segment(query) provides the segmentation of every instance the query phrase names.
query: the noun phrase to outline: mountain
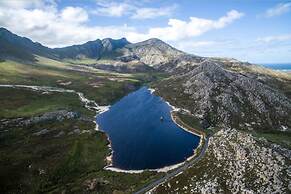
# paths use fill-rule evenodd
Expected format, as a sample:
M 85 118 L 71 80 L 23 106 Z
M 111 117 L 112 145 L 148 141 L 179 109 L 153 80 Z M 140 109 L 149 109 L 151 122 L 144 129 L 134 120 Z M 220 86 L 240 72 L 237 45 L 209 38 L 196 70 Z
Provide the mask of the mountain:
M 155 69 L 159 71 L 170 72 L 174 72 L 179 65 L 184 68 L 188 64 L 192 64 L 195 60 L 201 58 L 197 56 L 187 54 L 174 48 L 161 40 L 155 38 L 137 43 L 130 43 L 125 38 L 117 39 L 106 38 L 102 40 L 98 39 L 78 45 L 74 45 L 61 48 L 49 48 L 42 45 L 40 43 L 34 42 L 27 38 L 16 35 L 4 28 L 0 28 L 0 36 L 1 48 L 0 57 L 4 59 L 7 58 L 11 58 L 29 61 L 35 61 L 35 55 L 37 55 L 57 60 L 70 59 L 79 59 L 86 58 L 99 60 L 100 59 L 106 59 L 113 60 L 110 65 L 96 63 L 95 68 L 120 72 L 136 72 L 151 71 Z
M 4 28 L 0 28 L 0 57 L 3 58 L 10 58 L 10 57 L 19 59 L 24 60 L 33 61 L 35 60 L 34 55 L 39 55 L 51 58 L 55 58 L 55 57 L 51 51 L 51 49 L 40 44 L 41 43 L 34 42 L 27 38 L 18 36 L 18 35 L 12 33 L 6 29 Z
M 159 71 L 170 73 L 176 73 L 187 70 L 197 63 L 202 62 L 200 61 L 204 58 L 199 56 L 189 54 L 181 51 L 160 40 L 156 38 L 153 38 L 148 40 L 140 42 L 127 45 L 116 51 L 121 55 L 115 59 L 120 60 L 126 62 L 134 61 L 138 61 L 151 67 Z
M 103 46 L 102 51 L 104 53 L 109 53 L 117 49 L 122 48 L 127 45 L 131 43 L 129 42 L 128 42 L 126 38 L 123 38 L 115 40 L 110 38 L 106 38 L 101 41 Z
M 4 28 L 0 28 L 0 32 L 1 50 L 0 57 L 5 58 L 18 58 L 22 60 L 27 60 L 31 61 L 35 60 L 35 55 L 37 55 L 49 58 L 62 60 L 66 58 L 73 59 L 81 58 L 100 59 L 108 59 L 123 63 L 142 64 L 150 66 L 162 71 L 173 72 L 179 65 L 184 68 L 188 65 L 193 63 L 197 59 L 199 63 L 201 57 L 190 55 L 179 50 L 158 39 L 154 38 L 138 43 L 130 43 L 125 38 L 117 39 L 106 38 L 102 40 L 98 39 L 93 41 L 89 41 L 83 44 L 69 46 L 61 48 L 49 48 L 42 45 L 40 43 L 34 42 L 27 38 L 16 35 Z
M 57 53 L 59 58 L 61 59 L 66 58 L 80 58 L 84 57 L 91 58 L 100 58 L 101 54 L 102 44 L 101 40 L 98 39 L 94 41 L 90 41 L 84 44 L 80 45 L 76 45 L 60 48 L 51 49 L 56 53 Z
M 130 43 L 124 38 L 119 39 L 115 40 L 110 38 L 107 38 L 102 40 L 98 39 L 94 41 L 90 41 L 85 43 L 85 44 L 69 46 L 67 47 L 51 49 L 62 59 L 65 58 L 84 58 L 84 57 L 88 58 L 99 59 L 105 56 L 110 56 L 110 54 L 114 53 L 115 50 L 121 48 Z
M 37 55 L 49 58 L 56 59 L 60 59 L 69 58 L 73 59 L 87 57 L 85 58 L 99 59 L 105 56 L 109 56 L 113 54 L 115 50 L 123 47 L 130 44 L 125 38 L 115 40 L 110 38 L 107 38 L 102 40 L 98 39 L 94 41 L 89 41 L 85 43 L 80 45 L 76 45 L 60 48 L 56 48 L 52 49 L 44 46 L 39 43 L 31 41 L 30 39 L 16 35 L 4 28 L 0 28 L 0 41 L 1 45 L 0 52 L 0 58 L 14 58 L 23 60 L 34 61 L 35 59 L 34 55 Z
M 185 53 L 156 38 L 151 39 L 137 43 L 130 43 L 124 38 L 115 40 L 110 38 L 100 40 L 90 41 L 84 44 L 52 49 L 23 37 L 18 36 L 1 27 L 0 32 L 0 58 L 14 58 L 22 60 L 35 60 L 35 55 L 38 55 L 59 60 L 66 58 L 74 59 L 79 58 L 88 58 L 95 59 L 96 63 L 88 65 L 94 68 L 123 73 L 150 72 L 163 72 L 170 77 L 155 84 L 158 94 L 164 97 L 171 103 L 177 106 L 190 110 L 193 115 L 213 126 L 224 126 L 243 129 L 280 130 L 290 130 L 291 126 L 291 91 L 289 90 L 291 83 L 291 76 L 266 69 L 249 63 L 227 58 L 212 58 L 202 57 Z
M 145 41 L 133 44 L 129 44 L 124 47 L 124 48 L 120 50 L 123 55 L 123 57 L 132 56 L 136 57 L 137 58 L 142 62 L 151 66 L 159 65 L 160 64 L 167 63 L 176 58 L 185 54 L 185 53 L 174 48 L 162 41 L 158 39 L 154 38 Z
M 226 64 L 220 64 L 210 60 L 206 59 L 190 71 L 183 74 L 173 76 L 156 85 L 158 93 L 177 106 L 185 108 L 191 111 L 196 117 L 206 121 L 213 126 L 222 125 L 226 127 L 231 127 L 239 129 L 276 130 L 283 130 L 290 129 L 291 123 L 291 101 L 280 91 L 271 87 L 255 77 L 254 73 L 244 72 L 237 72 L 228 70 L 222 67 Z

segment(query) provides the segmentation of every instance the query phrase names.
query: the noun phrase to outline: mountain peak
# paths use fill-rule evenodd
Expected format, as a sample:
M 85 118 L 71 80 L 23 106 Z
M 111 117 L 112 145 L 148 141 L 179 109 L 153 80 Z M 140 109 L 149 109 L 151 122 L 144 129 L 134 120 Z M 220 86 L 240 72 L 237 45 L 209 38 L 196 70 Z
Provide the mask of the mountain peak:
M 168 45 L 168 44 L 161 40 L 157 38 L 151 38 L 149 39 L 148 39 L 144 41 L 143 41 L 139 43 L 150 44 L 164 44 Z
M 54 57 L 52 53 L 50 53 L 50 49 L 44 46 L 39 43 L 34 42 L 28 38 L 19 36 L 13 33 L 7 29 L 2 27 L 0 29 L 0 44 L 2 48 L 0 50 L 0 55 L 4 58 L 8 57 L 17 58 L 24 60 L 30 61 L 34 61 L 35 59 L 34 55 L 40 55 L 53 58 Z
M 125 42 L 130 43 L 125 37 L 123 37 L 119 39 L 107 38 L 102 39 L 102 41 L 111 41 L 109 42 L 116 41 Z
M 0 26 L 0 31 L 1 35 L 0 33 L 1 37 L 0 38 L 7 38 L 8 36 L 13 37 L 15 37 L 24 38 L 17 35 L 5 28 L 1 27 Z
M 123 38 L 118 39 L 106 38 L 102 39 L 102 43 L 113 44 L 117 44 L 125 46 L 126 45 L 131 43 L 127 40 L 127 39 L 123 37 Z
M 108 38 L 106 38 L 102 40 L 103 50 L 105 52 L 110 52 L 116 49 L 122 48 L 127 45 L 131 43 L 129 42 L 128 42 L 126 38 L 116 39 Z
M 0 27 L 0 31 L 3 31 L 10 32 L 10 31 L 3 27 Z
M 184 54 L 183 52 L 176 49 L 172 47 L 168 44 L 157 38 L 153 38 L 137 43 L 130 43 L 126 38 L 114 39 L 110 38 L 98 39 L 81 44 L 69 46 L 61 48 L 55 48 L 53 49 L 42 46 L 42 45 L 32 41 L 30 39 L 18 36 L 14 34 L 8 30 L 4 28 L 0 28 L 1 37 L 0 38 L 10 44 L 14 45 L 15 49 L 13 50 L 25 50 L 31 54 L 31 56 L 35 55 L 35 54 L 52 58 L 71 58 L 86 57 L 91 58 L 98 59 L 105 56 L 114 58 L 115 55 L 122 56 L 135 56 L 140 59 L 143 63 L 151 65 L 160 64 L 165 64 L 169 62 L 176 57 Z M 6 55 L 16 55 L 11 53 L 9 49 L 12 46 L 7 46 L 7 50 Z

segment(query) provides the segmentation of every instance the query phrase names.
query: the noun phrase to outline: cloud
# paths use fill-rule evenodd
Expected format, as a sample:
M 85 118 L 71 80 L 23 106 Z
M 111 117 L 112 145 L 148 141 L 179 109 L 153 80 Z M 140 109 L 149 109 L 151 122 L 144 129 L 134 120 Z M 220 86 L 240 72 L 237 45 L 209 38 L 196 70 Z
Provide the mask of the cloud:
M 177 45 L 177 49 L 178 48 L 182 50 L 190 50 L 194 49 L 207 48 L 207 47 L 219 44 L 219 42 L 215 41 L 179 41 Z
M 149 28 L 147 32 L 143 33 L 136 31 L 132 31 L 125 33 L 127 38 L 131 41 L 136 42 L 134 41 L 139 41 L 151 38 L 157 38 L 161 39 L 165 41 L 178 41 L 183 40 L 201 35 L 209 31 L 223 28 L 230 24 L 236 20 L 242 17 L 244 14 L 235 10 L 231 10 L 225 15 L 216 20 L 212 20 L 201 18 L 194 17 L 190 17 L 190 21 L 186 21 L 177 19 L 169 19 L 167 26 L 163 27 L 155 27 Z
M 61 19 L 65 21 L 71 22 L 75 22 L 80 23 L 84 22 L 88 20 L 88 15 L 86 11 L 82 8 L 78 7 L 66 7 L 66 8 L 62 10 L 61 15 Z
M 165 41 L 169 41 L 171 42 L 183 40 L 200 35 L 211 30 L 220 29 L 225 27 L 233 22 L 243 16 L 243 13 L 233 10 L 229 11 L 226 15 L 221 17 L 216 20 L 211 20 L 202 18 L 192 17 L 187 21 L 176 19 L 169 19 L 168 24 L 164 27 L 156 27 L 148 28 L 148 30 L 139 31 L 136 27 L 125 24 L 119 25 L 106 25 L 101 26 L 89 24 L 91 15 L 84 9 L 80 7 L 65 7 L 59 10 L 54 1 L 46 1 L 45 3 L 36 1 L 35 5 L 28 4 L 16 5 L 10 5 L 0 6 L 0 26 L 6 28 L 19 35 L 28 37 L 35 41 L 51 47 L 60 47 L 75 44 L 80 44 L 90 40 L 94 40 L 98 38 L 107 38 L 105 37 L 118 38 L 125 37 L 132 42 L 136 42 L 151 38 L 159 38 Z
M 177 19 L 170 19 L 167 27 L 165 27 L 151 28 L 149 31 L 148 36 L 161 38 L 165 40 L 173 41 L 198 36 L 206 32 L 211 30 L 224 28 L 226 26 L 230 24 L 236 20 L 242 17 L 244 14 L 235 10 L 230 10 L 225 16 L 221 17 L 217 20 L 212 20 L 201 18 L 194 17 L 190 17 L 190 21 L 185 21 Z
M 287 35 L 277 36 L 273 36 L 263 37 L 255 39 L 247 39 L 241 40 L 237 38 L 227 38 L 211 40 L 199 40 L 189 39 L 187 40 L 174 42 L 173 46 L 177 48 L 200 56 L 217 57 L 224 57 L 235 58 L 244 61 L 259 62 L 266 63 L 279 62 L 283 63 L 290 62 L 291 58 L 291 43 L 290 45 L 291 35 Z
M 97 2 L 98 8 L 90 12 L 96 15 L 106 16 L 115 17 L 120 17 L 128 14 L 132 11 L 136 9 L 136 7 L 127 3 L 124 2 L 120 3 L 103 1 L 99 1 Z
M 157 8 L 144 8 L 136 9 L 135 13 L 131 16 L 131 18 L 136 19 L 150 19 L 163 16 L 168 16 L 172 15 L 173 11 L 175 10 L 177 6 L 175 5 L 173 5 L 173 6 Z
M 181 50 L 196 54 L 203 56 L 217 56 L 221 53 L 225 51 L 227 51 L 226 53 L 235 49 L 240 45 L 239 41 L 231 39 L 210 40 L 196 40 L 191 39 L 187 40 L 184 40 L 175 42 L 173 46 Z M 226 55 L 220 55 L 223 56 L 229 56 L 229 54 L 224 54 Z M 232 52 L 230 52 L 230 53 L 234 53 Z
M 16 0 L 11 0 L 7 1 L 3 0 L 5 1 L 0 1 L 0 6 L 3 7 L 19 8 L 25 8 L 29 7 L 33 5 L 38 5 L 42 2 L 39 0 L 24 1 Z
M 278 4 L 274 7 L 267 10 L 266 11 L 264 15 L 264 16 L 268 18 L 276 16 L 279 16 L 286 13 L 290 11 L 291 7 L 291 2 L 287 2 L 289 3 L 282 3 Z
M 116 26 L 87 26 L 88 17 L 88 13 L 83 9 L 79 7 L 66 7 L 59 11 L 53 4 L 49 4 L 44 7 L 38 7 L 31 9 L 26 9 L 22 7 L 18 8 L 12 7 L 13 6 L 0 7 L 0 26 L 7 28 L 13 32 L 19 34 L 19 35 L 28 37 L 47 46 L 54 47 L 66 46 L 74 44 L 79 44 L 91 40 L 108 37 L 119 38 L 125 32 L 135 31 L 135 29 L 126 25 Z
M 173 18 L 168 20 L 168 23 L 161 27 L 151 27 L 146 30 L 140 31 L 136 28 L 125 24 L 119 25 L 107 25 L 103 26 L 95 25 L 90 25 L 90 17 L 94 17 L 82 7 L 65 7 L 59 10 L 55 1 L 43 1 L 39 0 L 23 1 L 14 0 L 8 1 L 0 1 L 0 26 L 6 28 L 19 35 L 28 37 L 45 45 L 52 47 L 58 47 L 84 43 L 86 41 L 109 37 L 116 38 L 126 37 L 130 42 L 137 42 L 154 37 L 159 38 L 170 43 L 174 46 L 182 50 L 203 56 L 227 56 L 245 60 L 270 62 L 277 61 L 285 62 L 291 60 L 290 49 L 291 34 L 285 34 L 273 36 L 259 37 L 254 40 L 229 40 L 219 39 L 194 41 L 201 35 L 207 32 L 224 28 L 241 18 L 244 14 L 235 10 L 228 11 L 224 16 L 214 19 L 210 19 L 194 17 L 184 20 Z M 132 9 L 129 14 L 136 13 Z M 140 6 L 135 4 L 134 6 Z
M 257 41 L 262 42 L 268 43 L 273 42 L 278 42 L 287 41 L 291 40 L 291 34 L 284 34 L 286 35 L 271 36 L 261 37 L 257 39 Z
M 141 3 L 138 3 L 134 1 L 132 1 L 129 3 L 125 1 L 121 2 L 105 1 L 101 0 L 97 1 L 98 8 L 94 9 L 96 10 L 91 11 L 92 14 L 103 16 L 114 17 L 120 17 L 128 15 L 130 15 L 130 18 L 135 19 L 152 19 L 157 17 L 166 16 L 170 16 L 173 12 L 176 9 L 177 5 L 174 5 L 166 7 L 160 7 L 156 8 L 150 7 L 143 7 Z
M 45 6 L 51 5 L 56 6 L 56 4 L 55 0 L 4 0 L 0 1 L 0 7 L 7 8 L 12 8 L 16 9 L 25 8 L 32 8 L 30 7 L 36 8 L 47 7 Z
M 290 41 L 291 39 L 291 34 L 286 34 L 284 35 L 271 36 L 261 37 L 257 38 L 257 41 L 260 42 L 268 43 L 275 42 Z

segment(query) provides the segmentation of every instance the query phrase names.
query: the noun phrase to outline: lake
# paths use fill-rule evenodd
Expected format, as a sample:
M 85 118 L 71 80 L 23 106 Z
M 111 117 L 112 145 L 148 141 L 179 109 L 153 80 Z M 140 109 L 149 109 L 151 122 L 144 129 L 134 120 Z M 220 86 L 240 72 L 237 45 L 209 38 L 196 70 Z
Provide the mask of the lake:
M 113 153 L 113 167 L 125 170 L 134 170 L 157 169 L 183 162 L 194 153 L 195 148 L 199 147 L 200 137 L 190 133 L 184 130 L 175 124 L 171 118 L 171 107 L 161 98 L 151 93 L 146 87 L 142 87 L 142 88 L 124 97 L 110 108 L 109 110 L 97 116 L 96 121 L 99 128 L 107 134 L 111 142 Z M 163 120 L 159 119 L 163 116 Z

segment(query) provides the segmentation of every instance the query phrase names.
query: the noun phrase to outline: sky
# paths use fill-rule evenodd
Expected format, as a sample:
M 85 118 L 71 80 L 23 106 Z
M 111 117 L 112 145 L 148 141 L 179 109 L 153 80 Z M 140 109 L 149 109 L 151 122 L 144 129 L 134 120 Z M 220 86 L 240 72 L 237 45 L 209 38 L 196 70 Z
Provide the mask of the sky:
M 27 37 L 48 47 L 61 47 L 76 44 L 81 44 L 91 40 L 106 38 L 126 38 L 131 42 L 139 42 L 151 38 L 158 38 L 183 51 L 202 56 L 225 57 L 233 58 L 254 63 L 291 63 L 291 1 L 265 0 L 150 0 L 67 0 L 0 0 L 0 26 L 6 28 L 16 34 Z

